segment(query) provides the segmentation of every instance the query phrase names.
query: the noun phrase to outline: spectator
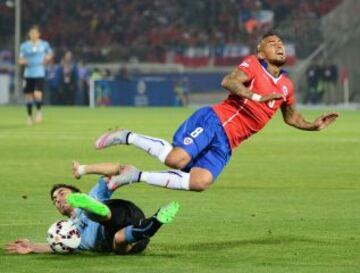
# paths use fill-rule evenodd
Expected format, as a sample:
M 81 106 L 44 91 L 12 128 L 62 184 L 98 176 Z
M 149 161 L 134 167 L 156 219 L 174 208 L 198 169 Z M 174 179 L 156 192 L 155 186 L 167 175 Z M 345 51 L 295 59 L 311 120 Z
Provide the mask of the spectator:
M 176 104 L 182 106 L 187 106 L 189 103 L 189 82 L 187 77 L 182 78 L 182 79 L 175 81 L 174 90 L 177 96 L 177 100 Z
M 114 78 L 110 69 L 107 68 L 103 70 L 102 73 L 102 79 L 105 80 L 113 80 Z
M 323 69 L 323 73 L 324 93 L 325 91 L 324 98 L 324 102 L 327 104 L 334 104 L 336 103 L 337 95 L 336 91 L 338 79 L 339 77 L 338 73 L 338 69 L 336 65 L 332 63 L 326 63 Z
M 318 63 L 314 62 L 314 63 L 310 65 L 306 72 L 307 82 L 307 90 L 304 101 L 305 104 L 312 103 L 310 104 L 315 104 L 320 102 L 323 94 L 322 81 L 322 68 Z
M 78 88 L 76 94 L 75 101 L 77 105 L 89 105 L 89 90 L 90 72 L 89 68 L 88 68 L 83 60 L 78 61 Z
M 45 78 L 46 90 L 45 94 L 49 97 L 45 98 L 50 101 L 50 104 L 56 104 L 56 103 L 58 99 L 59 88 L 61 77 L 61 73 L 59 65 L 55 64 L 54 58 L 50 60 L 46 69 L 46 76 Z
M 121 66 L 115 76 L 116 81 L 117 80 L 121 80 L 130 81 L 132 80 L 132 76 L 130 74 L 128 69 L 126 65 L 122 65 L 124 66 Z
M 58 103 L 62 105 L 73 105 L 75 102 L 75 95 L 77 91 L 78 87 L 78 70 L 76 65 L 73 59 L 71 51 L 67 51 L 61 61 L 60 69 L 61 77 L 59 94 Z

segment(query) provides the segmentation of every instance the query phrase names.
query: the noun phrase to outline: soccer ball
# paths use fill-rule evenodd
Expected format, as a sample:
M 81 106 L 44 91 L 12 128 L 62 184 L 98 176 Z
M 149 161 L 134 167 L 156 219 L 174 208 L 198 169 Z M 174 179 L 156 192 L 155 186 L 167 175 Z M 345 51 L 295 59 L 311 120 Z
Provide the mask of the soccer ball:
M 80 233 L 76 227 L 71 221 L 65 220 L 61 220 L 54 223 L 49 229 L 47 235 L 47 240 L 51 248 L 54 252 L 63 253 L 71 252 L 75 249 L 80 245 L 81 239 Z

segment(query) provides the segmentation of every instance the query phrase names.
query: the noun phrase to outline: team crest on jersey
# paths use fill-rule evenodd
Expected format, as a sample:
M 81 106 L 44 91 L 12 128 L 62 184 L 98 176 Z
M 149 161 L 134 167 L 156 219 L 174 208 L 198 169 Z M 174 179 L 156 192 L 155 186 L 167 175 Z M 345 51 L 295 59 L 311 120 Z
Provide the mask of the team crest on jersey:
M 288 90 L 287 86 L 283 85 L 285 86 L 282 86 L 282 92 L 285 97 L 288 95 Z
M 246 62 L 244 61 L 238 66 L 243 67 L 249 67 L 249 64 Z
M 184 141 L 183 141 L 185 145 L 189 145 L 193 143 L 193 139 L 189 137 L 184 138 Z

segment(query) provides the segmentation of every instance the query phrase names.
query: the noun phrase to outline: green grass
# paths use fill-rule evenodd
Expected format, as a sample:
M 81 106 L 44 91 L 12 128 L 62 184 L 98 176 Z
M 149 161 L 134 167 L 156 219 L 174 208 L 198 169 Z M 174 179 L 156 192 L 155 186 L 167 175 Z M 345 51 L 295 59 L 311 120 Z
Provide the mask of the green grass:
M 231 162 L 213 186 L 203 193 L 172 191 L 141 184 L 121 188 L 114 197 L 132 200 L 148 214 L 152 213 L 160 206 L 174 200 L 180 201 L 181 209 L 173 224 L 163 227 L 153 239 L 149 248 L 141 255 L 124 257 L 120 256 L 88 253 L 61 256 L 52 254 L 40 255 L 9 255 L 0 250 L 0 272 L 84 272 L 88 273 L 97 272 L 256 272 L 292 273 L 297 272 L 360 272 L 360 174 L 359 170 L 360 154 L 360 121 L 358 112 L 343 111 L 340 119 L 327 130 L 320 132 L 304 132 L 287 127 L 278 116 L 261 132 L 244 143 L 234 152 Z M 85 163 L 110 161 L 129 162 L 143 169 L 162 169 L 161 164 L 134 147 L 116 147 L 100 151 L 93 149 L 93 140 L 105 130 L 118 125 L 136 131 L 170 140 L 175 128 L 195 109 L 161 108 L 45 108 L 45 123 L 31 127 L 25 126 L 25 110 L 21 107 L 0 107 L 0 245 L 19 238 L 28 238 L 35 241 L 44 241 L 47 228 L 60 217 L 50 202 L 49 189 L 53 183 L 72 183 L 87 192 L 96 181 L 96 177 L 86 177 L 78 181 L 72 180 L 70 165 L 73 158 Z M 304 115 L 311 120 L 318 115 L 320 111 L 304 111 Z

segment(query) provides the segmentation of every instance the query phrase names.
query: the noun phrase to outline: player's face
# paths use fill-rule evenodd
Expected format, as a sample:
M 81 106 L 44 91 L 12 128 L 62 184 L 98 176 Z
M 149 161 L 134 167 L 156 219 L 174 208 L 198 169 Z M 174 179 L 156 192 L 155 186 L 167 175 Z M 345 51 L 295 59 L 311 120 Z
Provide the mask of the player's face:
M 274 35 L 275 36 L 270 36 L 265 38 L 261 43 L 260 48 L 260 53 L 261 57 L 262 57 L 271 64 L 278 66 L 281 66 L 285 64 L 287 59 L 286 58 L 286 54 L 284 45 L 280 38 L 278 36 Z
M 58 211 L 62 214 L 68 216 L 70 216 L 73 210 L 73 208 L 67 203 L 66 198 L 72 191 L 70 189 L 66 188 L 58 188 L 53 194 L 53 202 Z
M 38 29 L 31 29 L 29 33 L 30 40 L 38 40 L 40 37 L 40 33 Z

